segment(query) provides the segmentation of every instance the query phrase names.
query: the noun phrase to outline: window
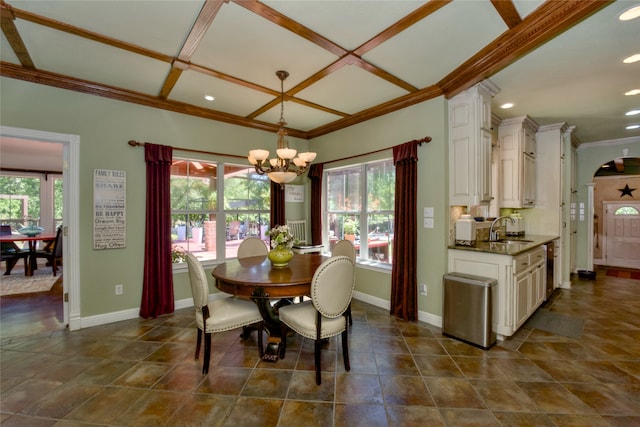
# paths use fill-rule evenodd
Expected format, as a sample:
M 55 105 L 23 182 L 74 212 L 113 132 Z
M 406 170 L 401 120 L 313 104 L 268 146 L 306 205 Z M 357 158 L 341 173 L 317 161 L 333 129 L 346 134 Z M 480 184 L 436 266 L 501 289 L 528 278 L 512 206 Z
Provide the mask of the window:
M 225 165 L 224 182 L 224 206 L 226 249 L 226 258 L 235 257 L 237 253 L 237 249 L 243 239 L 250 237 L 257 237 L 263 240 L 268 239 L 265 235 L 270 223 L 270 181 L 266 175 L 258 175 L 253 168 L 242 166 Z
M 393 243 L 395 170 L 392 159 L 364 164 L 360 164 L 338 169 L 325 171 L 326 192 L 325 196 L 327 235 L 330 249 L 339 239 L 348 239 L 353 241 L 360 260 L 384 264 L 391 264 L 391 248 Z
M 172 247 L 181 249 L 198 254 L 198 257 L 204 260 L 216 259 L 217 255 L 215 242 L 217 210 L 217 164 L 215 163 L 185 159 L 174 159 L 171 168 L 171 190 L 172 226 L 171 233 Z
M 639 215 L 639 214 L 638 210 L 633 207 L 629 206 L 624 206 L 626 207 L 621 207 L 616 210 L 614 214 L 615 215 Z
M 256 174 L 253 168 L 249 168 L 245 165 L 236 165 L 191 159 L 176 159 L 172 161 L 171 176 L 171 192 L 172 222 L 171 237 L 173 250 L 194 252 L 201 261 L 223 260 L 237 256 L 237 249 L 243 239 L 250 236 L 258 236 L 263 239 L 270 220 L 270 183 L 267 177 Z M 182 261 L 177 256 L 173 262 Z
M 63 181 L 61 175 L 51 173 L 47 174 L 35 172 L 5 172 L 0 177 L 0 221 L 4 224 L 10 224 L 14 231 L 29 225 L 34 225 L 42 227 L 53 234 L 57 226 L 61 224 L 63 219 Z

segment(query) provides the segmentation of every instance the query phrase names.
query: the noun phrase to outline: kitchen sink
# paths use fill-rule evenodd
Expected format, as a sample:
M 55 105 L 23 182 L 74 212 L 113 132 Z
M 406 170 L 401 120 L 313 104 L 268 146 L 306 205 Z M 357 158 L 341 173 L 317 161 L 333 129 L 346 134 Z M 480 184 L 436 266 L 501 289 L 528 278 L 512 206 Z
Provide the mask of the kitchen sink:
M 530 243 L 534 242 L 532 240 L 528 240 L 522 239 L 515 240 L 501 239 L 503 240 L 493 241 L 487 241 L 488 243 L 497 244 L 506 244 L 504 245 L 513 244 L 523 244 Z

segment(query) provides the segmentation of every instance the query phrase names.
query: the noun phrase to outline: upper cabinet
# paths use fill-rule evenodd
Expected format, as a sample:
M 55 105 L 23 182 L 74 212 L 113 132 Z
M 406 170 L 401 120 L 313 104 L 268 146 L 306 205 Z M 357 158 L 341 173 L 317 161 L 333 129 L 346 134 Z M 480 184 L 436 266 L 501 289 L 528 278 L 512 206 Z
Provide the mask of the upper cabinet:
M 498 132 L 500 160 L 500 193 L 499 206 L 505 208 L 519 208 L 534 207 L 536 203 L 536 135 L 538 125 L 528 116 L 502 120 Z
M 450 205 L 472 205 L 489 204 L 492 199 L 491 158 L 492 135 L 491 130 L 491 98 L 500 91 L 491 81 L 486 80 L 457 95 L 449 100 L 449 175 Z

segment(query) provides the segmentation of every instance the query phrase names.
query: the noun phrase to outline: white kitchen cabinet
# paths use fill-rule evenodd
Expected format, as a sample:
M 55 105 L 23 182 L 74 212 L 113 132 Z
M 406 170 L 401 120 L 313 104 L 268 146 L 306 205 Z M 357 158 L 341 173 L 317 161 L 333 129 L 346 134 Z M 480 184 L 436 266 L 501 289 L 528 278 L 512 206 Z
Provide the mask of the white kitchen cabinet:
M 573 133 L 575 128 L 563 122 L 549 125 L 540 126 L 536 135 L 537 152 L 536 157 L 536 164 L 538 171 L 536 175 L 537 189 L 536 204 L 535 209 L 526 210 L 527 232 L 534 234 L 552 234 L 561 236 L 555 248 L 554 277 L 553 288 L 564 287 L 570 287 L 570 272 L 574 271 L 569 263 L 576 245 L 571 243 L 572 231 L 571 211 L 570 207 L 575 187 L 575 150 Z
M 448 100 L 449 101 L 449 173 L 450 205 L 463 205 L 467 206 L 487 204 L 492 200 L 491 161 L 492 136 L 491 131 L 491 98 L 500 90 L 491 82 L 486 80 Z
M 461 272 L 497 280 L 497 292 L 494 291 L 492 304 L 493 312 L 492 326 L 499 339 L 503 339 L 514 334 L 535 311 L 542 303 L 544 299 L 546 274 L 546 252 L 544 246 L 539 246 L 515 256 L 487 252 L 458 249 L 449 249 L 448 254 L 448 268 L 450 272 Z
M 518 208 L 533 207 L 536 203 L 536 140 L 535 136 L 538 125 L 528 116 L 503 120 L 499 126 L 498 139 L 500 158 L 500 183 L 501 193 L 499 199 L 499 206 L 503 208 Z

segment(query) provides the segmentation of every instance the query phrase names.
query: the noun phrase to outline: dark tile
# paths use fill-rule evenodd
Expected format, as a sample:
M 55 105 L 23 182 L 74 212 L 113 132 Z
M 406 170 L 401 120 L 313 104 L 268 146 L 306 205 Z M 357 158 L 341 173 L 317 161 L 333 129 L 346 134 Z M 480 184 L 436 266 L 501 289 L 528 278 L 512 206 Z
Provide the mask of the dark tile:
M 187 394 L 163 391 L 150 390 L 145 392 L 131 405 L 124 411 L 122 411 L 114 424 L 128 427 L 159 426 L 165 425 L 166 422 L 188 397 Z
M 380 380 L 385 404 L 390 405 L 423 406 L 435 406 L 430 394 L 422 378 L 418 376 L 405 376 L 399 375 L 395 376 L 381 375 Z
M 337 427 L 385 427 L 389 426 L 386 417 L 385 407 L 381 405 L 359 404 L 342 404 L 336 403 L 335 412 L 335 421 L 334 425 Z
M 357 404 L 384 404 L 383 397 L 378 375 L 369 375 L 345 373 L 343 374 L 337 374 L 336 381 L 336 403 Z
M 295 371 L 292 376 L 289 385 L 287 399 L 297 400 L 334 402 L 335 376 L 333 373 L 321 373 L 321 384 L 317 385 L 315 381 L 315 372 L 305 371 Z
M 140 390 L 127 388 L 111 387 L 104 388 L 85 403 L 72 411 L 64 418 L 67 420 L 100 424 L 111 424 L 131 405 L 140 397 Z
M 176 411 L 168 421 L 167 425 L 172 427 L 183 426 L 198 426 L 217 427 L 222 426 L 226 417 L 231 411 L 236 401 L 236 396 L 193 394 L 184 400 L 182 405 Z
M 471 408 L 484 409 L 486 407 L 482 400 L 476 392 L 472 385 L 466 380 L 458 378 L 426 378 L 425 380 L 435 403 L 438 407 L 457 408 Z
M 309 402 L 293 400 L 286 400 L 280 416 L 280 421 L 277 427 L 324 427 L 333 425 L 333 403 L 326 402 Z
M 284 401 L 275 399 L 267 399 L 251 397 L 239 397 L 229 416 L 222 425 L 226 427 L 253 426 L 274 427 L 278 425 L 279 417 Z
M 408 354 L 381 354 L 379 353 L 375 355 L 376 357 L 376 361 L 378 368 L 379 375 L 419 375 L 419 371 L 412 356 Z
M 496 427 L 500 426 L 500 423 L 492 412 L 487 410 L 469 409 L 451 409 L 441 409 L 440 412 L 447 426 L 464 427 Z
M 444 427 L 445 425 L 443 420 L 438 410 L 434 407 L 418 406 L 401 406 L 389 405 L 385 405 L 389 426 L 416 427 Z
M 283 370 L 254 369 L 247 381 L 241 395 L 246 396 L 272 398 L 279 399 L 285 399 L 293 371 Z
M 146 362 L 139 362 L 112 384 L 129 387 L 147 388 L 151 387 L 171 369 L 171 365 L 165 364 Z
M 81 405 L 101 390 L 101 386 L 86 385 L 74 383 L 67 383 L 51 391 L 41 398 L 35 401 L 20 411 L 23 415 L 29 415 L 61 419 L 74 409 Z
M 216 367 L 217 368 L 210 369 L 200 385 L 195 391 L 199 393 L 208 393 L 232 395 L 238 395 L 243 388 L 252 371 L 251 369 L 242 368 Z

